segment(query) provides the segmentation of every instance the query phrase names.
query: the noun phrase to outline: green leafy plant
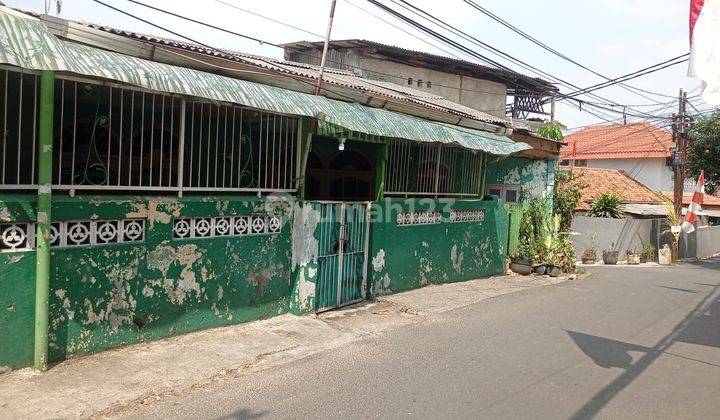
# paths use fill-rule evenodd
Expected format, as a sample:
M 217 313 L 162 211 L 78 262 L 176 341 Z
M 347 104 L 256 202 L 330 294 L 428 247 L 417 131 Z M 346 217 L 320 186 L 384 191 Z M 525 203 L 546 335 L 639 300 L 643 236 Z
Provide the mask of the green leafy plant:
M 544 199 L 537 197 L 529 197 L 526 202 L 521 221 L 519 234 L 520 246 L 517 254 L 521 255 L 525 258 L 537 261 L 543 258 L 546 254 L 546 250 L 544 230 L 546 223 L 546 219 L 548 216 L 548 207 Z
M 621 208 L 622 204 L 620 197 L 612 193 L 604 193 L 593 201 L 588 212 L 588 216 L 602 218 L 611 218 L 618 219 L 623 217 Z
M 652 244 L 648 244 L 643 250 L 642 253 L 642 257 L 644 257 L 646 261 L 653 261 L 654 259 L 655 252 L 655 248 Z
M 563 141 L 564 137 L 561 129 L 559 125 L 554 123 L 547 123 L 540 126 L 537 131 L 537 134 L 543 137 L 557 141 Z
M 720 111 L 715 113 L 699 118 L 696 123 L 694 128 L 689 132 L 689 140 L 687 148 L 687 155 L 686 170 L 689 175 L 697 178 L 701 170 L 705 170 L 705 185 L 707 193 L 712 194 L 720 190 Z
M 571 229 L 574 212 L 581 200 L 582 196 L 582 191 L 589 186 L 582 182 L 582 174 L 578 172 L 560 171 L 555 174 L 555 189 L 553 199 L 553 213 L 560 215 L 560 230 L 566 231 Z

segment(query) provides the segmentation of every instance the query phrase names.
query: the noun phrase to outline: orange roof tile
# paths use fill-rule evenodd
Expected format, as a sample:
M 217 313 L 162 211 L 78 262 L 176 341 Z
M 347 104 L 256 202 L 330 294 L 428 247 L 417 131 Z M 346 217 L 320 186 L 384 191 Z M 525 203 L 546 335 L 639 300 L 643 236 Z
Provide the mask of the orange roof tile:
M 663 196 L 653 191 L 649 188 L 628 175 L 623 170 L 580 167 L 576 167 L 572 170 L 577 174 L 582 175 L 577 182 L 588 185 L 583 191 L 580 203 L 575 210 L 588 210 L 592 202 L 601 195 L 607 193 L 613 193 L 621 198 L 622 203 L 647 204 L 660 204 L 665 200 Z M 570 170 L 570 167 L 560 165 L 559 169 L 564 170 Z
M 705 194 L 702 207 L 705 208 L 720 209 L 720 197 L 711 195 Z M 683 205 L 689 205 L 693 197 L 693 193 L 685 193 L 683 197 Z M 669 199 L 673 199 L 673 192 L 663 192 L 662 194 Z
M 647 158 L 670 157 L 669 147 L 673 137 L 670 132 L 664 129 L 658 128 L 647 122 L 622 125 L 610 125 L 590 126 L 566 136 L 564 140 L 567 144 L 561 148 L 561 159 L 607 159 L 630 158 Z

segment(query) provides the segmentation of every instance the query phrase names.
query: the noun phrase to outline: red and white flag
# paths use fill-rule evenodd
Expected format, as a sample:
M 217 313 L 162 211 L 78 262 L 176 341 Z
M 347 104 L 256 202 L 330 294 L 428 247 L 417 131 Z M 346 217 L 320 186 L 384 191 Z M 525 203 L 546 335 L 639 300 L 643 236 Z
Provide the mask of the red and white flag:
M 695 230 L 694 223 L 696 223 L 698 219 L 698 215 L 702 210 L 701 206 L 703 203 L 705 190 L 704 187 L 705 180 L 704 179 L 704 171 L 701 171 L 692 199 L 688 207 L 685 218 L 681 226 L 683 231 L 687 233 L 691 233 Z
M 688 71 L 688 76 L 695 77 L 702 81 L 703 99 L 707 104 L 715 106 L 720 105 L 720 0 L 690 0 L 690 40 L 691 52 Z

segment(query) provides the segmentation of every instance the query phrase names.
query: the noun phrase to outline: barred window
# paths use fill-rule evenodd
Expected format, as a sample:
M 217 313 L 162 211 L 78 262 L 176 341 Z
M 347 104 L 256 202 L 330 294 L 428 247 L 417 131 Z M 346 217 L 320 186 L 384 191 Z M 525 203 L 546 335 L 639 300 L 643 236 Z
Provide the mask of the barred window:
M 2 143 L 0 147 L 0 185 L 7 185 L 17 188 L 31 186 L 36 183 L 35 157 L 37 144 L 39 89 L 39 75 L 32 73 L 4 70 L 0 70 L 0 85 L 2 92 L 0 99 L 0 129 L 2 129 Z
M 233 105 L 215 103 L 71 77 L 61 76 L 55 82 L 53 149 L 53 188 L 64 190 L 172 191 L 296 191 L 297 171 L 299 118 L 252 110 Z M 37 189 L 37 163 L 39 87 L 38 72 L 21 72 L 13 68 L 2 67 L 0 71 L 0 127 L 3 131 L 0 149 L 0 189 Z
M 386 195 L 442 195 L 475 196 L 479 194 L 482 165 L 482 153 L 458 147 L 434 143 L 420 143 L 397 139 L 390 142 L 385 177 Z

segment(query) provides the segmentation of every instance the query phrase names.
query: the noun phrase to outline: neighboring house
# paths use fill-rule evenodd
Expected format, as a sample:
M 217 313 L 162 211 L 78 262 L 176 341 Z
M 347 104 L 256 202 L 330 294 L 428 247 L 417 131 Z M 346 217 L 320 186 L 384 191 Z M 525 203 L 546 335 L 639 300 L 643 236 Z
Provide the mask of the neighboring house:
M 560 166 L 559 170 L 571 170 L 580 175 L 576 182 L 587 186 L 582 192 L 581 203 L 577 206 L 571 230 L 575 233 L 571 237 L 576 249 L 576 255 L 578 259 L 583 251 L 594 246 L 600 257 L 601 251 L 610 248 L 619 251 L 620 259 L 624 261 L 626 249 L 641 252 L 649 245 L 655 250 L 673 242 L 667 224 L 667 203 L 671 200 L 670 196 L 653 191 L 621 170 L 581 167 Z M 720 198 L 706 195 L 702 214 L 696 230 L 690 234 L 682 234 L 680 244 L 680 258 L 706 258 L 720 253 L 720 226 L 716 226 L 720 220 Z M 594 200 L 605 193 L 611 193 L 620 197 L 625 218 L 617 219 L 586 217 Z M 683 199 L 685 212 L 692 197 L 689 193 Z
M 665 200 L 664 196 L 652 190 L 648 187 L 621 170 L 584 167 L 574 167 L 560 166 L 559 170 L 571 170 L 576 174 L 580 175 L 575 182 L 588 186 L 583 189 L 580 203 L 576 208 L 576 215 L 586 215 L 594 200 L 604 194 L 610 193 L 619 197 L 622 203 L 623 210 L 628 217 L 642 218 L 664 216 L 666 213 L 663 204 Z
M 521 151 L 520 163 L 530 169 L 511 179 L 543 190 L 549 182 L 539 168 L 548 167 L 559 145 L 525 132 L 511 118 L 486 113 L 406 85 L 366 79 L 345 70 L 327 70 L 321 95 L 312 95 L 320 72 L 316 66 L 255 56 L 0 7 L 0 108 L 6 135 L 0 158 L 0 308 L 13 308 L 0 315 L 0 366 L 20 367 L 36 360 L 54 361 L 148 340 L 287 313 L 315 312 L 429 284 L 468 280 L 504 273 L 508 241 L 508 213 L 502 201 L 484 196 L 484 183 L 492 165 L 507 164 Z M 513 73 L 499 72 L 509 79 L 505 92 L 549 83 Z M 34 327 L 50 346 L 34 345 Z M 38 292 L 38 318 L 50 324 L 34 323 Z M 50 265 L 47 271 L 34 271 L 44 261 Z
M 667 130 L 659 128 L 647 122 L 641 122 L 624 125 L 607 125 L 589 126 L 566 136 L 565 140 L 566 144 L 562 148 L 561 154 L 562 164 L 580 167 L 600 168 L 621 170 L 654 191 L 673 191 L 673 170 L 671 164 L 671 150 L 672 134 Z
M 706 194 L 703 200 L 703 204 L 701 205 L 702 211 L 699 215 L 707 217 L 716 224 L 720 221 L 720 197 Z M 683 213 L 685 213 L 693 197 L 693 193 L 685 193 L 683 197 Z M 673 199 L 673 194 L 668 192 L 663 192 L 664 196 L 671 200 Z
M 368 79 L 390 82 L 397 85 L 402 85 L 443 97 L 450 101 L 496 116 L 503 117 L 510 111 L 513 116 L 525 116 L 529 113 L 543 113 L 541 103 L 553 97 L 558 90 L 555 86 L 545 81 L 455 58 L 446 57 L 366 40 L 350 39 L 330 41 L 326 62 L 327 66 L 348 71 Z M 299 41 L 284 45 L 285 59 L 319 66 L 324 42 Z M 506 105 L 508 93 L 514 97 L 514 103 L 509 109 Z

